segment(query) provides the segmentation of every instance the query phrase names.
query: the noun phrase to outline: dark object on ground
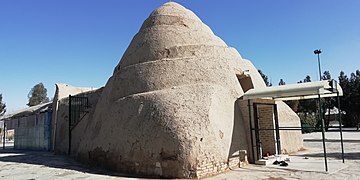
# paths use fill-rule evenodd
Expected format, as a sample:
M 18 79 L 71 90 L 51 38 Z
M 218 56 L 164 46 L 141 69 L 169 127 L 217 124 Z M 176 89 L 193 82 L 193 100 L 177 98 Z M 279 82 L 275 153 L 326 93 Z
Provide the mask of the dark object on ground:
M 273 165 L 277 165 L 281 163 L 280 162 L 276 160 L 276 161 L 273 162 Z
M 280 164 L 280 166 L 284 166 L 284 167 L 288 166 L 288 163 L 284 162 L 286 161 L 281 161 Z

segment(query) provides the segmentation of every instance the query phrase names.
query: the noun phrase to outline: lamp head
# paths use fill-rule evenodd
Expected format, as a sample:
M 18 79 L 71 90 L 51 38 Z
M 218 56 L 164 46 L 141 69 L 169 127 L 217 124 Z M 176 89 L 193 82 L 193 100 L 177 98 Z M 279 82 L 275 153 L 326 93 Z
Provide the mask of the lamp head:
M 318 54 L 322 53 L 322 50 L 320 49 L 316 49 L 314 52 L 314 54 Z

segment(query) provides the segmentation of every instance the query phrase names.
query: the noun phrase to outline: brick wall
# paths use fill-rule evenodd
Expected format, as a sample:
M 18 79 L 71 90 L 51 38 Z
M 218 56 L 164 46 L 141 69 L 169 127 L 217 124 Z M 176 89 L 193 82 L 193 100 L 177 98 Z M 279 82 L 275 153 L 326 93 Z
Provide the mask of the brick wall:
M 259 105 L 258 107 L 259 121 L 259 128 L 262 129 L 273 129 L 275 128 L 273 114 L 273 107 L 269 105 Z M 271 155 L 276 153 L 276 151 L 275 130 L 260 130 L 259 133 L 259 137 L 262 144 L 262 150 L 263 154 L 267 153 L 268 151 Z
M 247 157 L 247 152 L 246 150 L 242 150 L 235 153 L 226 161 L 220 162 L 215 160 L 214 156 L 210 156 L 205 154 L 199 157 L 197 168 L 195 173 L 195 178 L 201 178 L 210 176 L 218 174 L 226 171 L 231 169 L 235 169 L 241 167 L 243 167 L 248 164 Z

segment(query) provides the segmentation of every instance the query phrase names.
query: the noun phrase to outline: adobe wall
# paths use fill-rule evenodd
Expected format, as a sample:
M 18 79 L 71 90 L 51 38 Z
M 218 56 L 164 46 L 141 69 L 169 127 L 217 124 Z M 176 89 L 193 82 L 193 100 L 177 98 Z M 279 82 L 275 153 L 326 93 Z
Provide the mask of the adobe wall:
M 251 140 L 249 118 L 249 110 L 248 101 L 246 100 L 240 100 L 240 99 L 235 102 L 234 111 L 233 110 L 234 116 L 234 122 L 232 138 L 229 154 L 229 158 L 234 156 L 239 155 L 242 162 L 252 162 Z M 244 160 L 245 156 L 245 154 L 248 159 Z M 252 108 L 251 111 L 252 113 Z
M 281 148 L 281 152 L 284 153 L 290 154 L 298 151 L 302 149 L 303 149 L 303 138 L 302 131 L 300 130 L 281 130 L 280 133 Z M 281 101 L 277 101 L 276 103 L 278 107 L 279 127 L 301 127 L 301 123 L 300 119 L 294 111 L 285 103 Z
M 68 116 L 69 110 L 68 102 L 69 102 L 68 98 L 64 98 L 60 100 L 58 100 L 57 106 L 57 112 L 56 116 L 57 120 L 57 123 L 55 131 L 56 132 L 55 136 L 54 147 L 54 152 L 57 154 L 67 154 L 68 152 L 68 146 L 69 140 L 68 142 L 69 136 L 69 120 Z
M 69 144 L 69 98 L 62 98 L 62 99 L 58 101 L 57 116 L 57 121 L 55 142 L 55 146 L 54 152 L 60 154 L 68 154 Z M 72 130 L 72 154 L 77 150 L 78 144 L 81 139 L 83 131 L 86 127 L 84 124 L 90 119 L 92 119 L 91 114 L 93 113 L 97 103 L 103 89 L 97 89 L 99 90 L 90 91 L 83 93 L 78 94 L 74 96 L 88 97 L 89 105 L 88 113 L 85 113 L 81 115 L 83 117 L 79 124 Z
M 52 110 L 53 108 L 52 121 L 52 133 L 51 131 L 52 137 L 52 145 L 54 145 L 50 148 L 53 150 L 55 150 L 55 144 L 57 134 L 56 130 L 58 129 L 57 117 L 58 119 L 58 112 L 63 112 L 67 110 L 63 109 L 60 109 L 59 107 L 60 101 L 64 99 L 69 97 L 69 95 L 73 95 L 85 92 L 96 90 L 96 88 L 86 88 L 74 87 L 66 84 L 60 83 L 56 83 L 55 86 L 56 89 L 55 92 L 53 99 Z M 61 115 L 59 116 L 63 116 L 65 115 Z
M 94 91 L 83 93 L 76 95 L 77 96 L 84 96 L 88 98 L 88 103 L 89 106 L 87 110 L 81 114 L 80 115 L 81 119 L 79 123 L 76 125 L 72 131 L 72 135 L 71 154 L 72 156 L 76 156 L 80 142 L 82 141 L 84 131 L 88 128 L 86 125 L 89 121 L 93 120 L 93 115 L 99 99 L 102 93 L 103 87 L 99 89 Z M 108 139 L 104 139 L 105 142 Z M 96 129 L 93 130 L 96 131 Z

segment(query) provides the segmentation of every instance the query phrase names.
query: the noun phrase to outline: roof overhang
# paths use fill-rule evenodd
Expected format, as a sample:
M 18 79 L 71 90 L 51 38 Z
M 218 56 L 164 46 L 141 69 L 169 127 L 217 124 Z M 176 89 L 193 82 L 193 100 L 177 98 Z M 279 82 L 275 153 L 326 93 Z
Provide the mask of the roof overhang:
M 9 114 L 6 114 L 2 116 L 0 116 L 0 121 L 8 120 L 9 119 L 14 118 L 27 116 L 38 113 L 46 111 L 52 106 L 52 101 L 45 103 L 34 106 L 19 110 Z
M 342 96 L 343 92 L 341 86 L 334 80 L 326 80 L 324 81 L 320 81 L 303 83 L 286 85 L 271 87 L 260 88 L 256 89 L 252 89 L 246 92 L 241 98 L 245 100 L 250 99 L 256 99 L 263 98 L 277 100 L 293 100 L 312 99 L 320 97 L 329 97 Z

